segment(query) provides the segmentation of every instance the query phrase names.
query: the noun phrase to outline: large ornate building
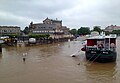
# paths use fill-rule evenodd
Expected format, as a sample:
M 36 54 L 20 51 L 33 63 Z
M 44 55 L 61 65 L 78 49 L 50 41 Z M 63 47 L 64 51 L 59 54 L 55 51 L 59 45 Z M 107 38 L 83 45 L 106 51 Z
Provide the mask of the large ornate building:
M 5 35 L 16 34 L 20 34 L 20 27 L 16 26 L 0 26 L 0 35 Z
M 53 38 L 61 38 L 71 36 L 71 34 L 69 32 L 69 28 L 65 27 L 67 26 L 62 26 L 62 20 L 58 20 L 58 19 L 55 20 L 47 18 L 44 20 L 43 19 L 43 23 L 35 23 L 35 25 L 32 21 L 29 26 L 30 33 L 35 34 L 48 34 Z

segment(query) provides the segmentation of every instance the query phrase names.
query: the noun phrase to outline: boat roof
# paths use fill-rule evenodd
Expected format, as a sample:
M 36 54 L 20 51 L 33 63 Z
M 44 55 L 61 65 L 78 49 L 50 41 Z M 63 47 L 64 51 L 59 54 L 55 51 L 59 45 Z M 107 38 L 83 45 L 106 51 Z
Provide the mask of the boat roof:
M 112 38 L 116 38 L 117 37 L 116 34 L 112 34 L 105 36 L 105 35 L 93 36 L 86 39 L 101 39 Z

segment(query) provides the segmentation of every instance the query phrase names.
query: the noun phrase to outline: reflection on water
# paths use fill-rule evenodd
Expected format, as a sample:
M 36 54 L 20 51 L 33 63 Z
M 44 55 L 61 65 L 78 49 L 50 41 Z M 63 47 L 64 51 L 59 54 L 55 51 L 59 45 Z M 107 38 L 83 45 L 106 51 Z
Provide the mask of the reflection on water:
M 116 63 L 103 63 L 105 64 L 101 63 L 94 63 L 90 66 L 86 66 L 87 76 L 88 80 L 92 83 L 93 82 L 106 83 L 106 82 L 109 83 L 115 83 L 116 82 L 115 77 L 117 71 L 116 70 Z
M 2 53 L 0 53 L 0 62 L 2 58 Z
M 0 83 L 119 83 L 120 81 L 119 76 L 120 78 L 120 61 L 119 52 L 118 53 L 117 61 L 116 62 L 106 63 L 98 63 L 96 62 L 92 63 L 85 60 L 85 57 L 84 52 L 80 51 L 80 48 L 82 48 L 82 45 L 80 41 L 72 41 L 70 42 L 66 42 L 57 44 L 52 44 L 36 46 L 22 47 L 9 47 L 3 48 L 3 51 L 1 55 L 0 53 Z M 23 53 L 27 53 L 25 64 L 23 61 Z M 72 57 L 69 55 L 74 54 L 80 55 L 76 57 Z M 117 42 L 118 46 L 120 45 L 119 41 L 120 41 L 118 38 Z M 117 47 L 117 51 L 119 51 L 120 51 L 119 47 Z M 92 65 L 85 65 L 87 64 L 91 64 Z M 80 63 L 80 65 L 77 64 Z

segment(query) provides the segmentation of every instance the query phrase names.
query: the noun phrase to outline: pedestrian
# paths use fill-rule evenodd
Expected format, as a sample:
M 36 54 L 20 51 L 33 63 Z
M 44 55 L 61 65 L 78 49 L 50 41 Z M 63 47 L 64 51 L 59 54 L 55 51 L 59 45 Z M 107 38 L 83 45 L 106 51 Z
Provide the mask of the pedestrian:
M 24 56 L 23 58 L 23 62 L 25 62 L 26 58 Z
M 27 53 L 23 53 L 23 62 L 27 61 L 26 60 L 26 57 Z

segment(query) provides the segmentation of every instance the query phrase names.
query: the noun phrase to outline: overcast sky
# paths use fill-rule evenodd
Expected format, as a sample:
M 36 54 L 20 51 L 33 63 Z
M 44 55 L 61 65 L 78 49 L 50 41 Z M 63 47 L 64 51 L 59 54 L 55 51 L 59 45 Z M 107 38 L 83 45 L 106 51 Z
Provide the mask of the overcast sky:
M 81 27 L 82 26 L 92 27 L 95 26 L 100 26 L 103 28 L 104 28 L 109 25 L 113 24 L 114 25 L 120 25 L 120 0 L 0 0 L 0 25 L 13 25 L 20 26 L 23 30 L 26 25 L 27 27 L 32 20 L 34 24 L 35 23 L 39 23 L 41 22 L 47 17 L 51 19 L 54 19 L 58 18 L 58 19 L 63 21 L 63 25 L 65 25 L 70 28 L 75 28 L 77 29 Z

